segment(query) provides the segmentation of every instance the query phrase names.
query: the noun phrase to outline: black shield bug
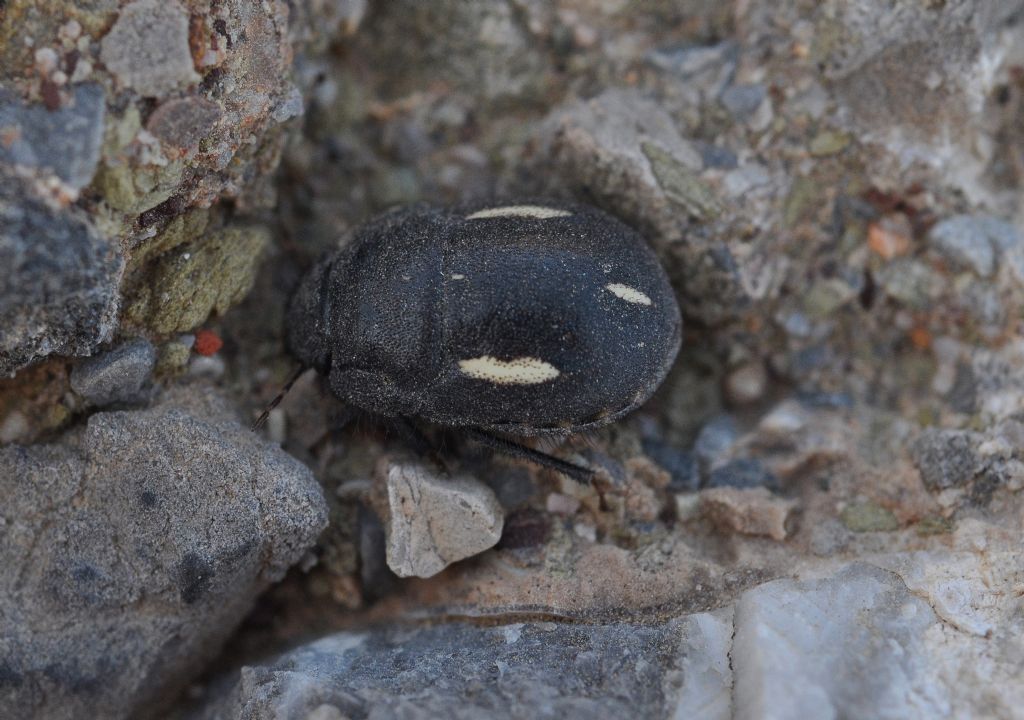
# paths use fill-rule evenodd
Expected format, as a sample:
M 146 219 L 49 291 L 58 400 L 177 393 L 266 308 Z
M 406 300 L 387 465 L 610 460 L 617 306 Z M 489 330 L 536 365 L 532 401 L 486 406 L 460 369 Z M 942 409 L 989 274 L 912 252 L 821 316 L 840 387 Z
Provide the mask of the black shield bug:
M 391 212 L 362 227 L 347 245 L 321 261 L 304 278 L 289 307 L 287 340 L 296 358 L 325 375 L 334 394 L 359 409 L 402 420 L 420 418 L 445 426 L 462 427 L 487 445 L 549 465 L 581 480 L 591 472 L 492 434 L 496 432 L 522 436 L 576 432 L 609 423 L 644 403 L 665 377 L 677 354 L 681 337 L 680 311 L 664 271 L 643 239 L 627 225 L 590 206 L 545 200 L 444 209 L 418 205 Z

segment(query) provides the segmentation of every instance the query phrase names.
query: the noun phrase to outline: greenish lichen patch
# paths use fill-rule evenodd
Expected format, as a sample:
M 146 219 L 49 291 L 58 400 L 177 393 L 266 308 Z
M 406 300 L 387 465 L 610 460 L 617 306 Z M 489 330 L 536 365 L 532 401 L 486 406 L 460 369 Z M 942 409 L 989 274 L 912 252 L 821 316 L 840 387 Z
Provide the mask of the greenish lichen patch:
M 711 220 L 722 214 L 722 207 L 713 190 L 699 177 L 662 148 L 653 143 L 645 142 L 641 146 L 644 154 L 648 160 L 659 185 L 671 202 L 680 207 L 696 218 L 702 220 Z
M 138 284 L 138 289 L 125 314 L 127 319 L 160 334 L 187 331 L 203 323 L 212 312 L 220 315 L 243 298 L 251 289 L 260 258 L 269 241 L 269 232 L 263 227 L 247 226 L 222 229 L 203 238 L 180 245 L 156 260 L 152 268 Z
M 98 174 L 95 183 L 97 189 L 109 206 L 126 213 L 139 213 L 154 207 L 169 198 L 179 186 L 181 181 L 184 165 L 181 161 L 173 161 L 163 166 L 152 165 L 141 167 L 133 167 L 127 164 L 114 164 L 104 166 Z
M 853 532 L 887 532 L 899 529 L 900 523 L 894 514 L 888 509 L 869 502 L 850 504 L 842 511 L 840 518 L 844 525 Z
M 129 260 L 128 269 L 129 273 L 141 267 L 151 259 L 159 256 L 189 241 L 200 238 L 206 230 L 209 223 L 209 210 L 198 208 L 174 217 L 159 233 L 134 250 Z

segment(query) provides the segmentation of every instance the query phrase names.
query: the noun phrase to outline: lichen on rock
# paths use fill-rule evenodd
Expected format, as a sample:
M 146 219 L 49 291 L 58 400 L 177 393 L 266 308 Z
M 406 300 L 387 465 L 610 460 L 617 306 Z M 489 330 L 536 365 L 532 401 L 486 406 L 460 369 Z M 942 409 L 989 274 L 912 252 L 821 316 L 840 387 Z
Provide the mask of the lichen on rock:
M 204 322 L 211 313 L 222 314 L 244 297 L 252 287 L 261 257 L 269 242 L 269 234 L 265 228 L 250 226 L 246 227 L 231 227 L 212 232 L 198 240 L 177 246 L 157 259 L 136 285 L 137 293 L 125 309 L 125 319 L 143 326 L 156 333 L 165 334 L 190 330 Z

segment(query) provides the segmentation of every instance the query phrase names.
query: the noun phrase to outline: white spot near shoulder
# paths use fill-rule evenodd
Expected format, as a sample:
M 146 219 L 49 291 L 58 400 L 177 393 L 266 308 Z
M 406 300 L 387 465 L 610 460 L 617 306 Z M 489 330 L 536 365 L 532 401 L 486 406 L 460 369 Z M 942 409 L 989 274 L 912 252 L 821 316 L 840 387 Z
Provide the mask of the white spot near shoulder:
M 460 372 L 468 377 L 482 380 L 501 385 L 530 385 L 542 383 L 558 377 L 560 372 L 556 367 L 538 358 L 530 357 L 513 358 L 507 361 L 487 355 L 458 361 Z
M 610 283 L 605 286 L 605 288 L 621 299 L 631 303 L 646 305 L 652 305 L 652 300 L 646 294 L 634 288 L 624 284 L 618 283 Z
M 477 211 L 467 216 L 467 220 L 483 219 L 505 217 L 521 217 L 537 219 L 551 219 L 549 218 L 572 216 L 570 212 L 561 209 L 535 205 L 514 205 L 509 206 L 490 208 Z

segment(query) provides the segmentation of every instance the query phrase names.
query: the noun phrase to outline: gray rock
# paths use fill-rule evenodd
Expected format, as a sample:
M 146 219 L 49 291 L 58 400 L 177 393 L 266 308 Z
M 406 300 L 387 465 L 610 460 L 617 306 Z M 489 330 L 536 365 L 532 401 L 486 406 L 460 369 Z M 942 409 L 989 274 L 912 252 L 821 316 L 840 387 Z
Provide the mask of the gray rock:
M 739 56 L 739 48 L 734 41 L 729 40 L 713 45 L 688 45 L 660 48 L 648 53 L 647 60 L 655 67 L 679 77 L 687 82 L 706 86 L 710 94 L 717 95 L 734 77 Z
M 304 720 L 316 712 L 328 717 L 370 717 L 375 720 L 445 718 L 516 718 L 574 720 L 587 718 L 670 717 L 685 710 L 701 710 L 700 718 L 728 719 L 728 651 L 731 628 L 728 612 L 717 612 L 656 624 L 562 625 L 551 623 L 523 623 L 489 628 L 457 623 L 428 628 L 394 628 L 376 632 L 337 634 L 302 647 L 264 665 L 243 668 L 234 681 L 216 700 L 195 715 L 196 719 Z
M 15 165 L 42 169 L 51 172 L 72 188 L 79 190 L 91 182 L 99 161 L 105 126 L 105 101 L 102 87 L 96 84 L 82 84 L 74 87 L 72 102 L 52 111 L 41 105 L 25 103 L 11 91 L 0 87 L 0 131 L 6 139 L 0 143 L 0 161 Z
M 697 460 L 694 454 L 681 449 L 670 443 L 652 439 L 644 439 L 643 444 L 644 453 L 659 466 L 670 474 L 671 480 L 668 486 L 668 490 L 674 493 L 698 490 L 701 481 Z
M 735 605 L 735 633 L 730 655 L 734 673 L 733 698 L 735 719 L 796 720 L 803 718 L 922 718 L 946 716 L 942 688 L 936 684 L 925 643 L 925 633 L 938 622 L 929 602 L 911 593 L 898 575 L 865 565 L 853 565 L 828 579 L 804 582 L 781 580 L 767 583 L 745 593 Z
M 710 488 L 721 487 L 749 488 L 760 487 L 765 487 L 771 490 L 776 490 L 780 488 L 779 479 L 772 473 L 758 460 L 754 458 L 740 458 L 729 462 L 722 466 L 715 468 L 710 472 L 706 486 Z
M 657 244 L 680 236 L 679 206 L 698 206 L 705 202 L 702 185 L 696 174 L 703 162 L 698 150 L 680 136 L 670 115 L 661 107 L 635 90 L 610 90 L 591 100 L 572 104 L 553 113 L 547 124 L 550 155 L 562 182 L 594 194 L 601 204 L 613 210 L 651 234 Z M 670 175 L 675 182 L 665 182 Z
M 383 476 L 388 502 L 386 559 L 388 566 L 400 577 L 431 577 L 452 563 L 479 553 L 495 545 L 500 540 L 505 513 L 491 489 L 473 478 L 439 478 L 420 465 L 406 464 L 389 464 Z
M 754 114 L 767 95 L 766 88 L 761 84 L 753 84 L 751 85 L 733 85 L 724 90 L 720 99 L 725 108 L 738 120 L 743 120 Z
M 700 431 L 695 442 L 694 449 L 701 471 L 707 473 L 719 458 L 737 441 L 739 434 L 736 423 L 732 416 L 723 414 L 716 417 L 706 424 Z
M 159 97 L 199 80 L 199 76 L 195 73 L 189 43 L 189 15 L 176 0 L 136 0 L 123 8 L 116 21 L 102 41 L 100 56 L 103 62 L 125 87 L 130 87 L 145 97 Z
M 118 285 L 123 268 L 123 259 L 117 246 L 101 238 L 91 224 L 73 209 L 55 209 L 34 194 L 28 183 L 0 169 L 0 282 L 0 374 L 10 374 L 34 360 L 51 354 L 87 355 L 110 336 L 115 326 L 118 303 Z
M 991 277 L 995 271 L 997 256 L 1005 250 L 1011 250 L 1021 245 L 1019 233 L 1013 225 L 997 218 L 985 216 L 957 215 L 942 221 L 934 226 L 929 233 L 929 239 L 934 247 L 959 266 L 968 268 L 981 277 Z
M 150 342 L 143 338 L 138 338 L 80 363 L 74 367 L 70 375 L 71 388 L 92 405 L 101 407 L 112 403 L 137 401 L 141 399 L 143 387 L 153 370 L 156 360 L 156 350 Z
M 976 433 L 967 431 L 933 428 L 928 428 L 916 439 L 911 448 L 912 458 L 921 475 L 922 480 L 928 488 L 935 491 L 964 485 L 973 480 L 979 469 L 980 460 L 976 451 L 981 439 Z
M 25 718 L 124 717 L 153 712 L 208 662 L 249 608 L 255 595 L 301 557 L 327 522 L 324 498 L 309 470 L 238 423 L 205 387 L 184 389 L 182 397 L 145 411 L 96 413 L 85 426 L 54 445 L 0 448 L 0 597 L 3 631 L 0 635 L 0 716 Z

